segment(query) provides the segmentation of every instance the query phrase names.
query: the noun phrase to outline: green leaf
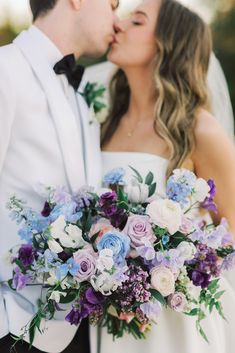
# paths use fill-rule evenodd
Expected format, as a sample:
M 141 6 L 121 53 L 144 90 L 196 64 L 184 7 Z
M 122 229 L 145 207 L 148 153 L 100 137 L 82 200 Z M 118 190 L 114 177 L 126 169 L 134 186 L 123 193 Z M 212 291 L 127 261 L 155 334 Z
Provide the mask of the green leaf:
M 219 314 L 223 319 L 227 321 L 227 320 L 223 312 L 223 310 L 222 306 L 220 302 L 216 302 L 215 305 L 216 308 Z
M 66 296 L 65 298 L 62 294 L 60 298 L 60 303 L 63 304 L 68 304 L 72 302 L 76 299 L 77 295 L 77 292 L 75 291 L 70 291 L 72 292 L 68 292 L 70 293 L 66 295 Z
M 165 299 L 161 294 L 160 292 L 154 289 L 150 289 L 150 292 L 152 296 L 164 306 L 167 306 L 166 300 Z
M 211 294 L 215 294 L 215 293 L 219 287 L 218 283 L 219 281 L 219 279 L 216 279 L 212 281 L 208 286 L 208 290 L 209 290 Z
M 145 180 L 145 184 L 149 185 L 149 187 L 152 183 L 154 179 L 154 176 L 152 172 L 149 172 L 146 177 Z
M 95 233 L 90 239 L 90 241 L 93 245 L 94 244 L 100 233 L 101 232 L 99 232 Z
M 136 177 L 139 183 L 143 183 L 143 179 L 139 172 L 134 168 L 130 166 L 129 165 L 129 169 L 130 167 L 135 174 L 135 178 Z
M 155 183 L 154 183 L 150 185 L 149 188 L 149 195 L 148 196 L 150 197 L 155 193 L 157 184 Z
M 197 316 L 198 314 L 198 308 L 196 308 L 192 309 L 188 314 L 187 312 L 184 314 L 191 316 Z
M 219 299 L 225 292 L 225 290 L 217 292 L 214 296 L 215 299 Z

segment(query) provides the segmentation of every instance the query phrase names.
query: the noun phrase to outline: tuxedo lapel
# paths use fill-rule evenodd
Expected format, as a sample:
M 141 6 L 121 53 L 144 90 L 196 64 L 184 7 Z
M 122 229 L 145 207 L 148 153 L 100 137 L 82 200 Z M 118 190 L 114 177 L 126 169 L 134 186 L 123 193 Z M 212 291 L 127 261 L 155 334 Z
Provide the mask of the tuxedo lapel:
M 42 87 L 45 92 L 48 102 L 49 107 L 55 126 L 64 162 L 68 182 L 73 192 L 86 183 L 81 136 L 79 129 L 79 124 L 65 95 L 57 77 L 52 69 L 35 44 L 27 31 L 25 31 L 18 36 L 14 41 L 14 43 L 20 50 L 32 68 Z
M 100 139 L 100 125 L 95 122 L 90 122 L 89 111 L 88 113 L 88 108 L 83 98 L 80 94 L 77 94 L 78 105 L 79 111 L 81 118 L 83 130 L 84 143 L 86 147 L 85 152 L 86 175 L 88 184 L 94 186 L 99 187 L 101 182 L 101 162 Z

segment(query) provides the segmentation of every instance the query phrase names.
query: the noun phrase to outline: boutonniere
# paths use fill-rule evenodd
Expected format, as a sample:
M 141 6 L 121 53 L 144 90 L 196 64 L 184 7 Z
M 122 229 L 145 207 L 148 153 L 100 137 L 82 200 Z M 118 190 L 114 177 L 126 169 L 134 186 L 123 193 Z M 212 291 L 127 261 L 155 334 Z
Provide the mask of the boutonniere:
M 85 87 L 83 92 L 81 93 L 80 93 L 84 98 L 90 110 L 90 125 L 94 122 L 98 122 L 99 124 L 103 123 L 106 119 L 108 114 L 107 97 L 106 92 L 107 91 L 105 87 L 101 85 L 98 85 L 98 83 L 92 83 L 88 82 Z

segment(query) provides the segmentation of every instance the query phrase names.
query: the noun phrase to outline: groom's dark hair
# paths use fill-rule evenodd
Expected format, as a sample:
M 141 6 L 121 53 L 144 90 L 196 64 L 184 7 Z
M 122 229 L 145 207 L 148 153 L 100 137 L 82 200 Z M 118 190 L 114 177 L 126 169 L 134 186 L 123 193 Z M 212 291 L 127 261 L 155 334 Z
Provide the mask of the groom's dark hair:
M 45 14 L 54 7 L 58 0 L 30 0 L 30 6 L 33 16 L 33 21 L 34 21 L 39 17 Z

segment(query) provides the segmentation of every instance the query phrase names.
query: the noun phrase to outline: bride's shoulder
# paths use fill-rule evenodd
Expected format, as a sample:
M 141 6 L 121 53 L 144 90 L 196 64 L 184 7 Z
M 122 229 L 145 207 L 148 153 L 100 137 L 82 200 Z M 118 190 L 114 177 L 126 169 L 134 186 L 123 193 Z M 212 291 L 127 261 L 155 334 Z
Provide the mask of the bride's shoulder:
M 197 112 L 195 128 L 194 127 L 195 143 L 195 153 L 199 155 L 203 154 L 208 156 L 211 154 L 215 154 L 217 150 L 218 152 L 224 149 L 231 147 L 231 142 L 227 136 L 223 128 L 217 120 L 212 114 L 202 108 L 201 110 Z
M 196 117 L 196 122 L 194 131 L 196 140 L 198 140 L 202 143 L 204 139 L 206 140 L 215 138 L 219 134 L 224 133 L 223 129 L 216 118 L 209 112 L 205 109 L 201 109 L 197 112 Z

